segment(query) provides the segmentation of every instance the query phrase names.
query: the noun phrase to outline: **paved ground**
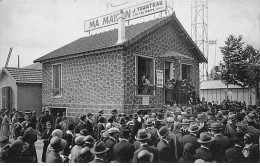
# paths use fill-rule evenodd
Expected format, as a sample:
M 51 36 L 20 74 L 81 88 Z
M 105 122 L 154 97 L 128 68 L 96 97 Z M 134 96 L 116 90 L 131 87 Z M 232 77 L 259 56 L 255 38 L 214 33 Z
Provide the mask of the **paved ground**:
M 42 152 L 43 148 L 43 140 L 42 139 L 38 139 L 36 143 L 35 144 L 37 154 L 38 160 L 38 162 L 41 163 Z

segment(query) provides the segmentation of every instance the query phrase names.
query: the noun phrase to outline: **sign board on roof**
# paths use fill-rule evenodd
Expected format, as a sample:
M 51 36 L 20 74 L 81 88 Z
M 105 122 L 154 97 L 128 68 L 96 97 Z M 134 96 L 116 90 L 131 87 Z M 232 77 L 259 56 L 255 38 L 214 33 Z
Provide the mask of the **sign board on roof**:
M 150 1 L 145 3 L 134 6 L 124 9 L 123 10 L 125 14 L 126 18 L 126 21 L 141 17 L 153 14 L 167 10 L 166 9 L 166 1 L 164 0 L 153 0 L 155 1 Z M 117 24 L 117 18 L 119 14 L 119 11 L 112 13 L 98 17 L 93 19 L 87 20 L 84 23 L 84 28 L 85 32 L 88 31 L 104 27 L 112 25 Z

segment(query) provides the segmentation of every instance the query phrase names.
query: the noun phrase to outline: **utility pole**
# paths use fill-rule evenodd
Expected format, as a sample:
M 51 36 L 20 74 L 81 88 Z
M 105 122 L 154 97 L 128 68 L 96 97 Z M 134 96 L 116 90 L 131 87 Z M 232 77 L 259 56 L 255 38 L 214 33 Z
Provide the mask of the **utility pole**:
M 7 67 L 9 62 L 10 58 L 13 48 L 12 46 L 9 51 L 9 52 L 6 62 L 5 67 Z
M 20 59 L 18 54 L 18 68 L 20 68 Z

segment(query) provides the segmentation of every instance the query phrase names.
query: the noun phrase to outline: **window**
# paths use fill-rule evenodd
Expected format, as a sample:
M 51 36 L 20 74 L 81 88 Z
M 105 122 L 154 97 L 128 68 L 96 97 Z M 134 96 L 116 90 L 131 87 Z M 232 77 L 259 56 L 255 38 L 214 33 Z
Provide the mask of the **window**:
M 174 77 L 174 72 L 173 63 L 171 62 L 165 62 L 164 67 L 164 76 L 165 74 L 164 83 L 166 86 L 167 82 L 167 81 L 172 80 Z
M 140 95 L 153 95 L 154 77 L 154 60 L 151 58 L 149 58 L 137 56 L 136 61 L 137 59 L 137 73 L 138 83 L 137 94 Z
M 53 97 L 60 96 L 61 96 L 61 64 L 56 64 L 58 65 L 54 65 L 52 66 L 53 74 L 52 79 L 53 77 L 52 83 Z
M 190 81 L 192 78 L 192 74 L 193 70 L 192 72 L 192 67 L 193 66 L 189 65 L 182 64 L 182 74 L 181 72 L 182 76 L 182 80 L 187 79 L 185 80 Z
M 170 62 L 165 62 L 165 78 L 164 82 L 167 83 L 168 80 L 170 80 Z

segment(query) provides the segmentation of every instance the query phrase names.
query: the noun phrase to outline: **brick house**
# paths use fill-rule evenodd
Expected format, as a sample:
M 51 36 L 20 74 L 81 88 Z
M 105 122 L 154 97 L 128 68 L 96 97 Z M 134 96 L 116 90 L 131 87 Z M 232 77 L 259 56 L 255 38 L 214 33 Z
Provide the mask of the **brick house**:
M 110 112 L 111 108 L 126 112 L 140 109 L 155 110 L 162 108 L 165 102 L 165 93 L 163 87 L 159 84 L 156 73 L 158 71 L 163 73 L 163 80 L 160 80 L 160 84 L 165 83 L 164 79 L 181 78 L 192 79 L 193 83 L 198 85 L 199 79 L 199 63 L 208 62 L 180 23 L 174 14 L 169 16 L 138 24 L 125 27 L 123 16 L 119 18 L 119 30 L 116 29 L 86 37 L 81 38 L 35 60 L 34 62 L 41 62 L 43 70 L 43 85 L 42 96 L 43 106 L 49 107 L 52 112 L 67 111 L 67 116 L 73 116 L 84 113 L 91 112 L 95 113 L 101 109 L 105 110 L 105 114 Z M 143 76 L 147 76 L 151 85 L 149 89 L 145 91 L 141 80 Z

